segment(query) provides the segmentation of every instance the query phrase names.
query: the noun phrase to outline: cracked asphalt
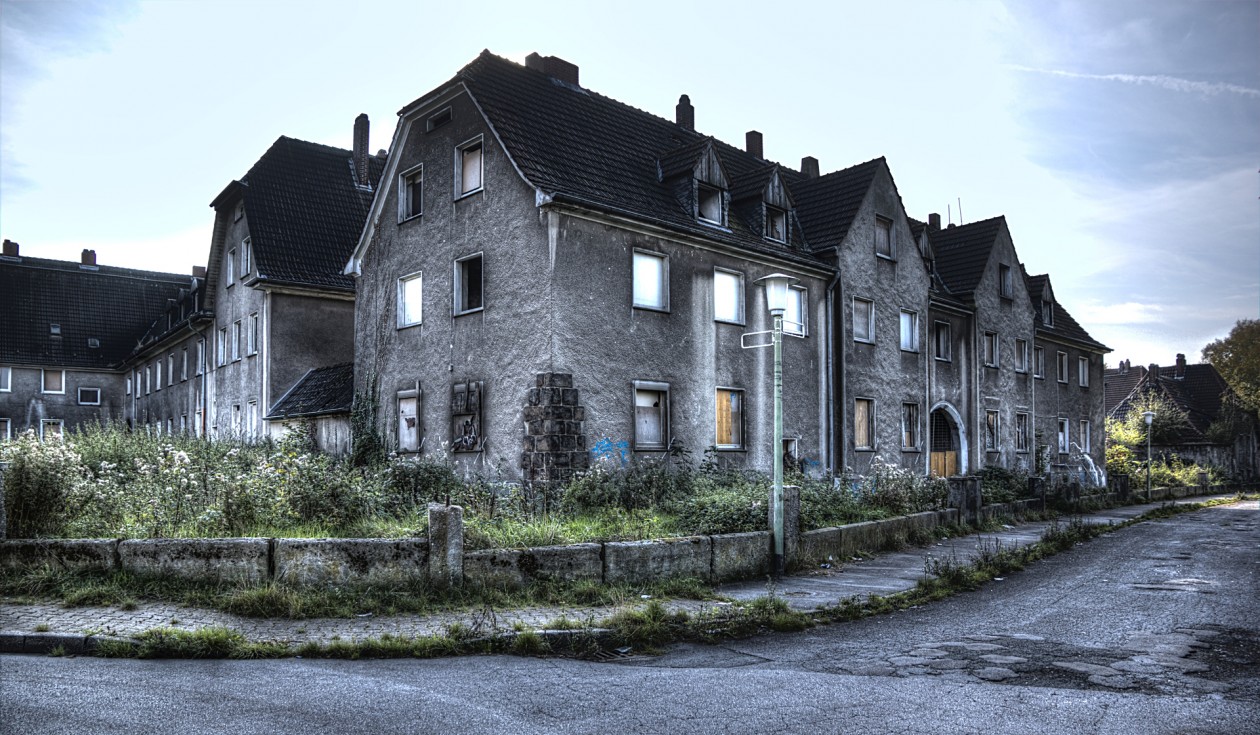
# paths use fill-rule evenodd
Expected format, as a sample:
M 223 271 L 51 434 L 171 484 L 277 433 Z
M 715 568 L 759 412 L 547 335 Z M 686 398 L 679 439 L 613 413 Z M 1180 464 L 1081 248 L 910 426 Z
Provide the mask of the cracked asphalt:
M 713 646 L 679 644 L 658 655 L 633 655 L 613 663 L 489 656 L 415 661 L 146 661 L 0 656 L 0 732 L 43 733 L 395 733 L 766 733 L 1252 733 L 1260 720 L 1260 518 L 1252 501 L 1136 525 L 1095 539 L 972 592 L 898 613 Z

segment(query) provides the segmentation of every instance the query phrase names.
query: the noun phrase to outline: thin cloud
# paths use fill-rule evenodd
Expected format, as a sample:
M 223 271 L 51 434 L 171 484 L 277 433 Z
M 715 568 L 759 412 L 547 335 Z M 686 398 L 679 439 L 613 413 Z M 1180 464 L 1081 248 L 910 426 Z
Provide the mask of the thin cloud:
M 1210 96 L 1222 94 L 1235 94 L 1243 96 L 1260 98 L 1260 90 L 1230 83 L 1194 81 L 1165 75 L 1099 74 L 1091 74 L 1049 69 L 1039 69 L 1031 67 L 1013 65 L 1009 68 L 1019 71 L 1069 78 L 1119 82 L 1127 84 L 1153 86 L 1184 93 L 1194 93 Z

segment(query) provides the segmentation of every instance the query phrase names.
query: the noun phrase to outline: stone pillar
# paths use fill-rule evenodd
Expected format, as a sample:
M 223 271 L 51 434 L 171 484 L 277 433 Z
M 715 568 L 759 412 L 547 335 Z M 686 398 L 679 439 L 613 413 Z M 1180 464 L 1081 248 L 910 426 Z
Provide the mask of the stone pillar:
M 949 486 L 949 506 L 959 509 L 959 523 L 974 524 L 980 521 L 981 497 L 981 486 L 979 477 L 964 476 L 948 478 Z
M 783 485 L 784 523 L 784 567 L 790 570 L 797 556 L 800 533 L 800 486 L 788 485 Z M 774 529 L 773 487 L 769 487 L 767 499 L 767 529 Z M 771 545 L 770 552 L 772 559 L 774 552 L 773 531 L 769 541 Z
M 429 538 L 428 575 L 430 583 L 439 588 L 447 588 L 461 585 L 463 580 L 463 512 L 461 506 L 450 506 L 431 502 L 428 506 Z
M 1045 497 L 1046 495 L 1046 483 L 1044 478 L 1038 477 L 1028 477 L 1028 489 L 1030 497 L 1039 501 L 1039 505 L 1038 510 L 1043 511 L 1046 509 Z
M 576 473 L 586 469 L 589 461 L 584 430 L 584 408 L 580 404 L 579 390 L 573 387 L 573 375 L 566 373 L 544 373 L 536 375 L 536 386 L 528 390 L 523 414 L 525 429 L 521 460 L 522 478 L 528 482 L 559 485 L 565 483 Z

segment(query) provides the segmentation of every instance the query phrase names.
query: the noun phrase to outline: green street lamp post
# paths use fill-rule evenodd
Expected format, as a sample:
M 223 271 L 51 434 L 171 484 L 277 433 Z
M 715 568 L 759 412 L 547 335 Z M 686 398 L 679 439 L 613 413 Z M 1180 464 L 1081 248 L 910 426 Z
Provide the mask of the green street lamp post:
M 1147 484 L 1147 501 L 1150 502 L 1152 493 L 1151 480 L 1152 465 L 1151 446 L 1151 438 L 1153 421 L 1156 415 L 1155 412 L 1149 410 L 1142 413 L 1147 429 L 1147 471 L 1146 476 Z

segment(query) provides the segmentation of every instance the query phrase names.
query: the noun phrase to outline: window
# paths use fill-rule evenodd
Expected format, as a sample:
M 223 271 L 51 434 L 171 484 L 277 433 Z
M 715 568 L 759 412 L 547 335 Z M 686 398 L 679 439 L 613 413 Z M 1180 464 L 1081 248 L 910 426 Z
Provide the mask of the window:
M 89 349 L 100 349 L 100 342 L 98 338 L 87 338 L 87 345 Z
M 169 385 L 173 385 L 176 379 L 175 376 L 176 373 L 175 368 L 175 354 L 171 352 L 168 356 L 167 365 L 168 366 L 167 373 L 167 381 Z
M 241 320 L 237 320 L 232 324 L 231 343 L 232 361 L 239 361 L 241 357 L 241 348 L 242 329 Z
M 168 417 L 165 424 L 166 428 L 165 430 L 167 435 L 170 435 L 174 433 L 174 429 L 173 418 Z
M 181 381 L 186 381 L 188 378 L 188 347 L 183 347 L 181 355 Z
M 1044 378 L 1045 374 L 1044 361 L 1044 349 L 1040 347 L 1035 347 L 1033 353 L 1033 369 L 1034 377 L 1039 378 Z
M 11 439 L 11 423 L 9 418 L 0 418 L 0 441 L 5 441 Z
M 787 293 L 787 303 L 784 315 L 784 322 L 783 327 L 784 333 L 804 337 L 807 333 L 807 292 L 803 287 L 789 286 Z
M 237 254 L 236 249 L 230 249 L 225 260 L 225 288 L 233 285 L 235 281 L 235 265 Z
M 1057 378 L 1059 382 L 1064 383 L 1068 382 L 1068 355 L 1064 352 L 1057 352 Z
M 895 255 L 891 220 L 877 216 L 875 224 L 875 252 L 877 256 L 892 259 Z
M 669 309 L 668 286 L 668 259 L 660 254 L 635 250 L 633 254 L 633 306 L 637 308 L 655 309 L 664 311 Z
M 227 326 L 219 329 L 217 336 L 217 341 L 216 345 L 217 351 L 217 365 L 222 366 L 226 364 L 227 360 Z
M 1051 301 L 1042 299 L 1041 304 L 1041 312 L 1043 324 L 1048 327 L 1053 327 L 1053 304 Z
M 61 336 L 61 332 L 62 333 L 60 324 L 52 323 L 50 326 L 50 336 Z
M 1087 420 L 1079 420 L 1078 441 L 1082 452 L 1087 453 L 1091 451 L 1090 446 L 1090 422 Z
M 231 425 L 232 431 L 234 436 L 240 436 L 242 428 L 241 417 L 241 408 L 240 404 L 232 404 Z
M 420 445 L 420 435 L 418 419 L 419 390 L 417 388 L 398 392 L 397 397 L 399 417 L 398 422 L 398 444 L 400 452 L 418 452 Z
M 856 398 L 854 404 L 854 445 L 857 450 L 873 450 L 875 446 L 875 403 L 873 399 Z
M 250 356 L 256 355 L 258 351 L 260 322 L 258 313 L 252 313 L 249 317 L 246 339 L 247 345 L 246 354 Z
M 723 198 L 722 191 L 718 188 L 697 182 L 697 216 L 699 220 L 719 225 L 724 224 L 723 211 Z
M 400 328 L 420 324 L 422 320 L 422 273 L 417 273 L 400 278 L 398 284 L 397 326 Z
M 58 370 L 42 369 L 42 381 L 41 392 L 51 394 L 65 394 L 65 374 L 63 370 Z
M 155 378 L 154 387 L 155 391 L 160 391 L 163 386 L 163 376 L 162 361 L 160 357 L 155 362 Z
M 193 435 L 197 437 L 202 436 L 202 431 L 204 414 L 202 408 L 198 407 L 195 411 L 194 416 L 193 431 Z
M 455 314 L 463 314 L 481 310 L 484 306 L 483 299 L 483 257 L 480 253 L 456 261 L 454 277 L 454 300 Z
M 1028 413 L 1020 412 L 1016 414 L 1016 452 L 1028 452 L 1030 443 L 1030 435 L 1029 426 L 1030 416 Z
M 11 392 L 12 386 L 12 367 L 0 367 L 0 392 Z
M 716 321 L 744 324 L 743 276 L 738 272 L 714 269 L 714 317 Z
M 901 350 L 913 352 L 917 352 L 919 347 L 918 342 L 918 313 L 905 310 L 901 310 L 900 315 L 900 334 Z
M 407 219 L 421 215 L 423 211 L 423 166 L 417 166 L 399 175 L 399 180 L 398 217 L 400 222 Z
M 1013 281 L 1012 270 L 1009 265 L 999 264 L 999 282 L 1000 296 L 1008 299 L 1013 298 Z
M 196 374 L 200 375 L 204 373 L 206 364 L 205 357 L 205 341 L 203 337 L 196 344 Z
M 1080 387 L 1089 387 L 1089 359 L 1086 357 L 1078 357 L 1078 383 Z
M 853 298 L 853 326 L 854 340 L 864 342 L 874 342 L 875 336 L 874 305 L 873 301 L 857 298 Z
M 78 403 L 81 405 L 100 405 L 101 401 L 101 392 L 100 388 L 83 387 L 78 388 Z
M 902 449 L 919 449 L 921 445 L 921 437 L 919 415 L 919 404 L 905 403 L 902 408 L 901 425 Z
M 934 355 L 935 359 L 945 361 L 952 361 L 952 345 L 951 326 L 949 322 L 944 322 L 938 321 L 934 323 Z
M 716 437 L 715 444 L 718 449 L 742 449 L 744 432 L 743 427 L 743 391 L 733 389 L 717 388 L 716 393 Z
M 765 231 L 764 235 L 768 239 L 779 242 L 786 242 L 787 238 L 787 215 L 785 211 L 776 207 L 765 205 Z
M 426 121 L 426 132 L 430 132 L 435 129 L 450 122 L 452 118 L 452 111 L 450 107 L 447 107 L 430 116 Z
M 145 366 L 145 394 L 148 395 L 152 392 L 152 366 Z
M 1025 374 L 1028 370 L 1028 344 L 1027 340 L 1019 339 L 1015 339 L 1015 371 Z
M 63 421 L 59 419 L 46 419 L 41 421 L 40 428 L 40 438 L 44 440 L 60 440 L 63 436 Z
M 665 450 L 668 446 L 669 433 L 668 420 L 669 415 L 668 404 L 668 384 L 636 381 L 634 385 L 635 427 L 634 444 L 636 450 Z
M 240 246 L 240 274 L 243 279 L 251 272 L 251 239 L 247 237 L 242 242 Z
M 125 395 L 130 396 L 132 391 L 132 387 L 133 381 L 130 375 L 125 379 Z
M 247 404 L 247 411 L 245 433 L 251 437 L 255 436 L 257 432 L 258 414 L 258 405 L 257 400 L 250 400 Z
M 985 367 L 999 367 L 999 348 L 998 335 L 993 332 L 985 332 L 984 335 L 983 347 L 984 351 L 983 357 Z
M 1070 444 L 1069 427 L 1069 420 L 1065 418 L 1059 418 L 1057 422 L 1058 427 L 1057 432 L 1057 447 L 1059 453 L 1064 454 L 1069 453 Z
M 234 209 L 234 221 L 239 221 L 244 214 L 244 205 L 243 200 L 237 203 Z
M 179 431 L 181 435 L 187 434 L 188 428 L 188 418 L 187 414 L 182 414 L 180 418 Z
M 986 451 L 998 451 L 1000 444 L 1000 415 L 998 410 L 986 410 L 985 441 L 985 447 Z
M 458 148 L 456 157 L 457 173 L 456 178 L 459 188 L 458 196 L 463 196 L 481 190 L 483 185 L 482 179 L 483 169 L 483 154 L 482 142 L 479 138 L 474 141 L 463 145 Z

